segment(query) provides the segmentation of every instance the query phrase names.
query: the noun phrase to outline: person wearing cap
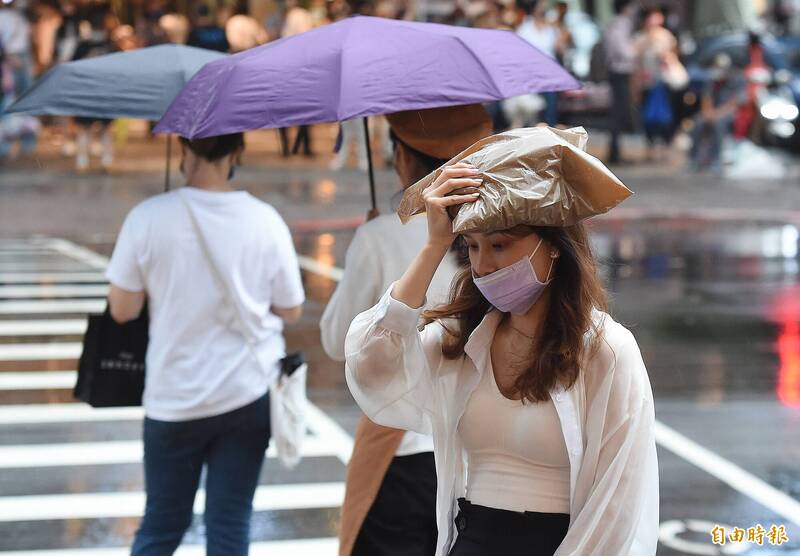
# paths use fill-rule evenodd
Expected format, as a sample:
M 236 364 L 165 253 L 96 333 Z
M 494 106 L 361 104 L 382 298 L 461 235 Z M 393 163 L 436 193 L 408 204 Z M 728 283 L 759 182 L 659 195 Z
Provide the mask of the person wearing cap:
M 406 191 L 398 213 L 402 220 L 423 211 L 427 216 L 428 240 L 400 279 L 388 287 L 378 303 L 355 318 L 346 337 L 346 379 L 353 396 L 366 415 L 378 424 L 432 435 L 437 473 L 437 556 L 654 555 L 658 536 L 658 470 L 654 431 L 654 405 L 649 379 L 635 337 L 606 313 L 606 293 L 598 275 L 583 220 L 611 209 L 631 193 L 602 163 L 585 152 L 586 134 L 581 128 L 567 130 L 539 127 L 515 130 L 480 140 Z M 424 309 L 431 279 L 456 239 L 464 243 L 469 257 L 458 272 L 447 304 Z
M 436 478 L 433 457 L 433 444 L 431 436 L 380 426 L 363 417 L 359 424 L 348 472 L 340 529 L 340 555 L 379 556 L 393 554 L 434 555 L 437 536 L 435 512 Z M 322 344 L 331 359 L 345 361 L 345 334 L 354 317 L 376 303 L 389 285 L 400 277 L 427 240 L 426 218 L 415 218 L 404 226 L 396 214 L 380 215 L 359 227 L 347 251 L 344 274 L 323 315 L 320 323 Z M 404 112 L 387 116 L 394 144 L 394 165 L 403 189 L 416 182 L 476 141 L 490 134 L 492 130 L 488 114 L 480 104 L 467 106 Z M 445 256 L 432 281 L 429 294 L 431 301 L 444 302 L 457 267 L 453 253 Z

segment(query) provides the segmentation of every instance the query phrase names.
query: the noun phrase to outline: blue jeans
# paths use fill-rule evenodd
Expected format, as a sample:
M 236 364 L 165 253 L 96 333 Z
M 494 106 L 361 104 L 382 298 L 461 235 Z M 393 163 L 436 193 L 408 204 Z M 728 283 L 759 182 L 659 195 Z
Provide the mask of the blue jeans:
M 545 92 L 541 94 L 545 102 L 545 107 L 541 116 L 542 118 L 549 126 L 554 127 L 558 124 L 558 93 L 554 92 Z
M 208 556 L 239 556 L 248 555 L 252 502 L 270 437 L 269 394 L 246 406 L 218 416 L 182 422 L 167 422 L 146 418 L 144 424 L 144 459 L 147 500 L 145 513 L 132 548 L 131 556 L 160 556 L 173 554 L 192 522 L 194 501 L 204 465 L 207 471 L 205 480 L 206 498 L 204 515 Z
M 721 155 L 723 142 L 728 135 L 732 134 L 733 117 L 731 116 L 708 120 L 699 115 L 695 120 L 695 125 L 692 131 L 692 145 L 690 153 L 690 162 L 695 170 L 700 170 L 709 167 L 714 171 L 721 171 Z

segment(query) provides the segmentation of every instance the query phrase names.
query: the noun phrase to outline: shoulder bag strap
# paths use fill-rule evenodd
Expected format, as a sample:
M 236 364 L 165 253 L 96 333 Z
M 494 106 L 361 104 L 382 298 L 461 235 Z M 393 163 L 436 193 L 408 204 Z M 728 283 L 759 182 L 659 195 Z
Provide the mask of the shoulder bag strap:
M 259 366 L 263 367 L 261 360 L 255 348 L 257 343 L 256 339 L 250 332 L 241 314 L 239 306 L 221 272 L 209 250 L 208 245 L 202 232 L 198 222 L 189 202 L 185 197 L 182 191 L 178 190 L 177 193 L 188 213 L 193 227 L 203 253 L 211 270 L 215 280 L 220 288 L 224 299 L 233 309 L 239 328 L 239 332 L 243 336 L 248 347 Z

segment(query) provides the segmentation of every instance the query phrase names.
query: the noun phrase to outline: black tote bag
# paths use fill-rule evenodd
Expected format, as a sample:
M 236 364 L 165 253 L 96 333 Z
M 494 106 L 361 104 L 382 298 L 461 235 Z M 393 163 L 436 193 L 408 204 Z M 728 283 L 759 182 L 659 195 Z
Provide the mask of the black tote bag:
M 102 314 L 90 314 L 78 368 L 78 377 L 74 391 L 74 397 L 94 407 L 120 407 L 141 405 L 145 376 L 145 359 L 149 337 L 149 315 L 146 304 L 140 315 L 134 320 L 120 325 L 112 318 L 108 309 Z

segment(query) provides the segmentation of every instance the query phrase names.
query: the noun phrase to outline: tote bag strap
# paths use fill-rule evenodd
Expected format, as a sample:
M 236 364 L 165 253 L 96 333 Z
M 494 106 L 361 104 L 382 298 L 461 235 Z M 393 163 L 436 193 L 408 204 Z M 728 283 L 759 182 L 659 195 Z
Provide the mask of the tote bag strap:
M 256 350 L 257 340 L 249 331 L 240 311 L 239 306 L 231 290 L 228 286 L 221 272 L 212 255 L 198 222 L 195 214 L 189 202 L 185 197 L 182 191 L 178 189 L 177 193 L 188 213 L 194 230 L 205 258 L 212 271 L 212 274 L 222 293 L 223 300 L 233 308 L 234 314 L 238 324 L 239 332 L 244 338 L 249 350 L 259 366 L 266 374 L 267 370 L 264 367 Z

